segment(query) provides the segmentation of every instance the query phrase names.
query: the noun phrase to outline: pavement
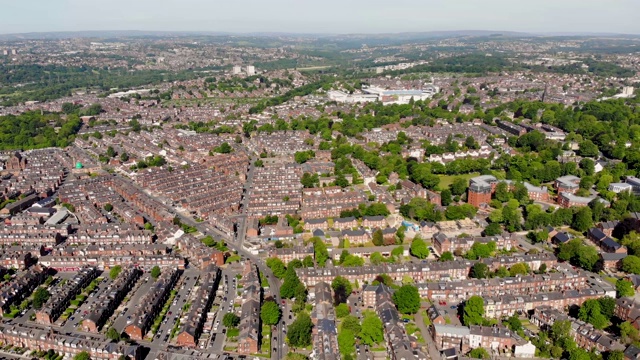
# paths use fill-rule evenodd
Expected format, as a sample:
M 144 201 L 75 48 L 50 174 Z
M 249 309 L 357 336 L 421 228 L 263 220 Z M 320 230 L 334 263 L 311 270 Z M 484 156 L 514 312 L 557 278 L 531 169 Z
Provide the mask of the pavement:
M 104 290 L 104 286 L 108 283 L 108 274 L 104 273 L 103 276 L 103 280 L 99 283 L 94 291 L 89 295 L 90 297 L 80 305 L 80 306 L 66 321 L 63 325 L 62 328 L 64 332 L 69 332 L 76 331 L 80 322 L 83 320 L 85 313 L 89 313 L 91 304 L 90 298 L 97 295 L 100 292 Z
M 131 316 L 134 313 L 136 306 L 139 302 L 141 297 L 151 289 L 153 282 L 149 273 L 144 273 L 138 280 L 135 287 L 129 292 L 129 301 L 121 303 L 118 309 L 114 312 L 117 316 L 111 326 L 119 332 L 123 332 L 125 327 L 127 326 L 127 317 Z
M 165 206 L 170 213 L 178 216 L 183 223 L 196 228 L 204 235 L 210 235 L 215 238 L 221 239 L 225 239 L 230 250 L 236 250 L 241 257 L 250 260 L 258 266 L 260 272 L 265 275 L 269 283 L 271 291 L 277 303 L 282 306 L 282 300 L 280 297 L 280 280 L 275 277 L 272 272 L 260 258 L 247 251 L 242 245 L 246 237 L 246 215 L 240 218 L 238 226 L 238 232 L 236 237 L 236 241 L 223 232 L 205 223 L 198 223 L 192 218 L 176 212 L 172 207 L 167 204 L 167 200 L 154 195 L 139 186 L 134 182 L 122 176 L 125 181 Z M 272 332 L 272 359 L 283 359 L 288 352 L 288 348 L 284 339 L 284 318 L 277 324 L 274 332 Z M 248 191 L 252 185 L 254 172 L 253 159 L 252 159 L 245 186 L 245 196 L 242 201 L 243 206 L 242 211 L 246 214 L 246 206 L 248 203 Z M 213 345 L 217 347 L 217 335 Z M 151 347 L 152 353 L 155 348 Z
M 211 338 L 215 337 L 212 343 L 210 339 L 208 345 L 208 350 L 215 353 L 222 353 L 223 351 L 226 334 L 223 334 L 224 325 L 222 323 L 223 315 L 228 312 L 229 307 L 233 308 L 233 303 L 237 295 L 237 282 L 234 284 L 233 280 L 236 274 L 227 270 L 223 270 L 223 278 L 220 285 L 224 291 L 222 301 L 217 301 L 213 303 L 219 305 L 219 309 L 214 320 L 213 328 L 210 334 Z
M 177 321 L 179 320 L 182 313 L 182 309 L 185 304 L 190 301 L 189 297 L 192 291 L 194 286 L 198 279 L 200 274 L 198 270 L 191 268 L 187 268 L 181 276 L 181 284 L 172 304 L 166 314 L 160 327 L 152 340 L 152 344 L 157 345 L 161 345 L 170 341 L 170 334 Z
M 437 349 L 434 341 L 429 330 L 424 324 L 423 318 L 419 310 L 415 315 L 415 323 L 420 330 L 424 339 L 425 339 L 427 351 L 429 355 L 432 360 L 439 359 L 441 358 L 439 351 Z

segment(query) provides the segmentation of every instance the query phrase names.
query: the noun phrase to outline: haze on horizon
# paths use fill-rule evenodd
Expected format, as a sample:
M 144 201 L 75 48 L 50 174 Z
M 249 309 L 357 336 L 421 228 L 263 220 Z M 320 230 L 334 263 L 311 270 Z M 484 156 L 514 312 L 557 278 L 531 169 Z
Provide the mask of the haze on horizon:
M 4 2 L 0 14 L 0 34 L 14 33 L 103 30 L 185 31 L 209 31 L 239 33 L 260 32 L 314 33 L 333 34 L 356 33 L 387 33 L 468 30 L 487 30 L 544 33 L 603 33 L 640 34 L 640 23 L 636 20 L 640 12 L 640 0 L 612 0 L 606 1 L 584 0 L 384 0 L 329 0 L 312 2 L 296 0 L 251 0 L 239 1 L 193 0 L 113 0 L 102 2 L 87 0 L 21 0 Z

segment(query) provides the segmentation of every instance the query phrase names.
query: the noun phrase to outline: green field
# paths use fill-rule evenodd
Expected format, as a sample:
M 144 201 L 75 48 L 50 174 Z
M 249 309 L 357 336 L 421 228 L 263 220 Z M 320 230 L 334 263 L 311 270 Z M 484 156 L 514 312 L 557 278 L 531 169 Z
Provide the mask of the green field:
M 480 175 L 481 174 L 476 172 L 476 173 L 465 174 L 459 175 L 439 175 L 440 181 L 439 185 L 437 186 L 441 189 L 445 189 L 449 187 L 449 185 L 453 183 L 454 179 L 459 177 L 465 179 L 468 183 L 468 180 L 472 178 Z

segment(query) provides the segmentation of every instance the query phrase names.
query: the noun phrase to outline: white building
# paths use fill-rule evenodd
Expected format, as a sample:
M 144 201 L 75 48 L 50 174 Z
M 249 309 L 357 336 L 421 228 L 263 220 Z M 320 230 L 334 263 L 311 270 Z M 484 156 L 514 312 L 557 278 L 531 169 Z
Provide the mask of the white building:
M 234 75 L 238 75 L 239 74 L 243 71 L 242 70 L 241 66 L 233 66 L 232 70 L 232 74 Z
M 627 183 L 611 183 L 609 186 L 608 190 L 613 192 L 618 193 L 626 191 L 627 192 L 631 192 L 633 189 L 632 185 Z
M 255 67 L 253 66 L 246 66 L 246 74 L 249 76 L 255 75 L 256 73 Z
M 415 101 L 422 100 L 426 100 L 430 98 L 440 90 L 439 87 L 428 84 L 423 89 L 409 90 L 388 90 L 376 87 L 362 87 L 362 93 L 354 94 L 348 94 L 342 91 L 328 91 L 328 99 L 343 103 L 352 103 L 381 101 L 385 104 L 408 104 L 412 99 Z
M 640 194 L 640 179 L 637 178 L 633 176 L 627 176 L 625 180 L 626 184 L 627 184 L 631 185 L 633 193 Z

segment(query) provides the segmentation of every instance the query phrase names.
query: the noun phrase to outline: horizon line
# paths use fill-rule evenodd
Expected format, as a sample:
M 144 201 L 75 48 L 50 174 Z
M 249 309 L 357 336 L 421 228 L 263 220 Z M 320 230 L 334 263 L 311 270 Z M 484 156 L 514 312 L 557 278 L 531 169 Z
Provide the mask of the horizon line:
M 291 35 L 314 36 L 370 36 L 393 35 L 422 34 L 473 33 L 471 32 L 486 33 L 494 33 L 498 35 L 502 33 L 529 36 L 633 36 L 640 36 L 640 33 L 604 32 L 572 31 L 549 31 L 539 32 L 533 31 L 499 30 L 471 29 L 447 30 L 402 31 L 398 32 L 344 32 L 340 33 L 322 32 L 271 31 L 255 31 L 245 32 L 214 30 L 159 30 L 123 29 L 112 29 L 108 30 L 63 30 L 20 32 L 0 32 L 0 36 L 15 36 L 57 34 L 105 33 L 114 32 L 129 32 L 152 33 L 175 34 L 199 34 L 217 36 L 223 36 L 238 35 L 243 36 L 254 35 Z

